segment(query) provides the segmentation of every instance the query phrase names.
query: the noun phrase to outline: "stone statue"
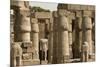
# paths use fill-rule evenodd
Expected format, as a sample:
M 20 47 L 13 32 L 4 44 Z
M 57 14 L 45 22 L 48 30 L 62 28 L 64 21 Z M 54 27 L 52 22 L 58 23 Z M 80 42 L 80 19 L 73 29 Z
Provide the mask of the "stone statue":
M 11 62 L 11 67 L 21 66 L 23 64 L 21 63 L 22 57 L 22 48 L 21 48 L 19 43 L 15 42 L 15 44 L 14 42 L 11 48 L 11 54 L 12 58 L 11 56 L 12 60 L 11 58 L 12 64 Z
M 43 51 L 45 55 L 44 58 L 45 62 L 47 60 L 47 56 L 48 44 L 48 39 L 40 39 L 40 46 L 42 53 Z M 43 56 L 43 55 L 42 54 L 42 56 Z
M 81 61 L 83 62 L 87 62 L 89 57 L 89 53 L 88 50 L 89 52 L 89 47 L 88 42 L 84 42 L 82 46 L 82 48 L 81 52 L 82 50 L 81 55 Z

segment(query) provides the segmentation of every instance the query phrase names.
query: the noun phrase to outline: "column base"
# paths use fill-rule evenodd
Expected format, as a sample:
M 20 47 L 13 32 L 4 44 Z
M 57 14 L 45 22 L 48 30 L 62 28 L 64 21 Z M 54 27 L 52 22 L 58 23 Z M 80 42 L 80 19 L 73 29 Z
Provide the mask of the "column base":
M 23 65 L 24 66 L 28 66 L 35 65 L 39 65 L 40 64 L 40 60 L 35 60 L 31 59 L 33 60 L 24 60 L 22 61 Z
M 89 60 L 90 62 L 95 61 L 95 54 L 93 53 L 91 54 L 89 54 Z
M 46 60 L 41 60 L 41 64 L 48 64 L 48 61 Z
M 66 56 L 58 57 L 57 62 L 57 64 L 67 63 L 71 62 L 68 60 L 70 59 L 69 55 Z

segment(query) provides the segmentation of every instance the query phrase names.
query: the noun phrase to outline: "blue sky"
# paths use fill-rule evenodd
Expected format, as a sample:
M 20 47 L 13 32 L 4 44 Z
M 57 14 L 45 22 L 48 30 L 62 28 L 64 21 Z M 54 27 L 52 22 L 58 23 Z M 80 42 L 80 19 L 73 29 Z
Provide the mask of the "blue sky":
M 46 2 L 39 2 L 31 1 L 28 3 L 32 6 L 37 6 L 41 7 L 45 9 L 48 9 L 52 11 L 57 10 L 57 7 L 58 3 L 52 3 L 48 2 L 50 3 Z

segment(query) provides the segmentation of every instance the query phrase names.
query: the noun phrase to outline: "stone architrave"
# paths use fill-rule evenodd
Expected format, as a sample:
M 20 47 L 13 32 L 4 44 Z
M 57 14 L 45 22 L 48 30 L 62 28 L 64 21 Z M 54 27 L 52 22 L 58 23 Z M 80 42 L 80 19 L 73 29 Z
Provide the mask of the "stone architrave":
M 88 43 L 89 47 L 88 52 L 89 50 L 89 55 L 90 59 L 91 59 L 93 52 L 92 37 L 92 21 L 90 17 L 86 16 L 85 17 L 84 15 L 82 24 L 83 36 L 82 34 L 83 43 L 86 42 Z
M 82 62 L 88 62 L 89 57 L 88 50 L 89 49 L 88 45 L 89 47 L 88 42 L 84 42 L 82 46 L 81 59 Z
M 38 25 L 37 20 L 36 18 L 32 18 L 31 23 L 32 35 L 32 42 L 33 52 L 34 50 L 33 54 L 34 56 L 33 55 L 33 60 L 38 60 L 39 62 L 39 29 Z
M 11 49 L 11 67 L 15 67 L 18 66 L 18 67 L 22 65 L 22 48 L 21 48 L 19 43 L 17 42 L 16 42 L 12 44 Z
M 69 47 L 69 43 L 68 36 L 69 24 L 68 17 L 59 13 L 63 12 L 61 11 L 62 12 L 58 11 L 58 21 L 59 19 L 58 26 L 58 53 L 59 51 L 57 58 L 57 63 L 67 63 L 69 60 L 69 54 L 70 56 Z

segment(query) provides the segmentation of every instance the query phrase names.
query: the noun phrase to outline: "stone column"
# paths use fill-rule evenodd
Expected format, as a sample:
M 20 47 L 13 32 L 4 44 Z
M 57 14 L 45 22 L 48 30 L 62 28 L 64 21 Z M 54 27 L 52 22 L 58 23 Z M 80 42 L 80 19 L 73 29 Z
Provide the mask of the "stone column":
M 48 62 L 51 63 L 52 63 L 53 57 L 53 18 L 51 17 L 49 24 L 49 31 L 51 32 L 49 32 L 48 45 L 49 49 L 48 47 Z
M 90 17 L 89 16 L 85 16 L 84 15 L 82 24 L 83 36 L 82 34 L 83 43 L 86 42 L 88 43 L 89 49 L 88 48 L 89 54 L 90 59 L 93 53 L 93 49 L 92 46 L 93 48 L 92 43 L 92 21 Z
M 49 38 L 50 28 L 50 19 L 45 19 L 45 23 L 46 21 L 45 26 L 45 38 L 49 39 L 47 38 Z
M 14 7 L 15 16 L 14 31 L 14 41 L 17 42 L 22 42 L 22 45 L 21 46 L 23 50 L 23 54 L 22 57 L 23 57 L 22 61 L 23 65 L 29 65 L 33 64 L 32 59 L 32 51 L 33 51 L 31 47 L 30 33 L 31 31 L 30 16 L 30 12 L 28 2 L 24 1 L 20 2 L 19 1 L 16 1 L 12 2 L 12 3 L 15 8 Z
M 10 39 L 11 37 L 10 42 L 11 43 L 15 42 L 14 41 L 14 27 L 13 29 L 15 21 L 15 16 L 14 11 L 15 10 L 11 9 L 10 16 Z
M 48 40 L 46 39 L 40 39 L 40 50 L 42 51 L 42 55 L 41 64 L 47 64 L 47 56 L 48 44 Z
M 58 46 L 58 30 L 57 32 L 58 27 L 58 23 L 57 12 L 55 10 L 53 13 L 53 59 L 52 63 L 55 64 L 57 63 L 57 58 L 58 54 L 57 56 L 58 50 L 57 52 Z
M 18 67 L 22 65 L 22 48 L 21 48 L 19 43 L 17 42 L 16 42 L 12 44 L 11 49 L 11 67 L 15 67 L 18 66 Z
M 17 8 L 16 13 L 16 17 L 14 27 L 15 34 L 14 32 L 15 36 L 15 42 L 22 42 L 20 41 L 25 42 L 30 42 L 30 30 L 31 32 L 30 19 L 28 11 L 29 13 L 29 9 L 24 7 L 20 7 L 22 8 Z
M 32 34 L 31 33 L 32 37 L 32 42 L 33 52 L 34 50 L 33 54 L 34 56 L 33 55 L 33 60 L 38 61 L 39 61 L 39 36 L 38 32 L 39 34 L 39 29 L 38 25 L 37 20 L 36 18 L 32 18 L 31 20 L 31 24 Z
M 79 46 L 78 49 L 79 47 L 79 54 L 81 52 L 82 40 L 82 17 L 77 17 L 77 20 L 76 18 L 78 27 L 79 38 L 78 42 Z
M 93 49 L 93 53 L 95 53 L 95 19 L 93 17 L 92 23 L 93 21 L 92 26 L 92 37 Z
M 20 27 L 21 27 L 21 35 L 20 33 L 21 37 L 20 35 L 22 42 L 30 42 L 30 35 L 31 29 L 30 22 L 30 18 L 25 16 L 23 16 L 22 19 Z
M 88 45 L 89 47 L 88 42 L 84 42 L 82 46 L 82 47 L 81 60 L 83 62 L 88 62 L 88 56 L 89 58 L 88 50 L 89 49 Z
M 79 58 L 80 56 L 81 47 L 82 41 L 82 27 L 81 29 L 82 23 L 82 18 L 80 17 L 76 17 L 75 24 L 75 43 L 73 44 L 74 50 L 73 54 L 73 58 Z
M 72 49 L 72 18 L 69 18 L 69 30 L 68 34 L 69 40 L 69 44 L 70 54 L 70 58 L 74 57 L 73 56 Z
M 67 63 L 69 60 L 69 54 L 70 56 L 69 47 L 69 43 L 68 36 L 69 24 L 68 17 L 64 15 L 67 15 L 65 14 L 60 14 L 63 12 L 61 11 L 62 12 L 58 11 L 58 22 L 59 20 L 58 25 L 58 50 L 57 63 Z M 64 11 L 63 13 L 65 13 Z

